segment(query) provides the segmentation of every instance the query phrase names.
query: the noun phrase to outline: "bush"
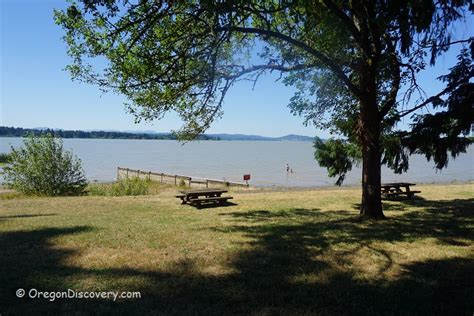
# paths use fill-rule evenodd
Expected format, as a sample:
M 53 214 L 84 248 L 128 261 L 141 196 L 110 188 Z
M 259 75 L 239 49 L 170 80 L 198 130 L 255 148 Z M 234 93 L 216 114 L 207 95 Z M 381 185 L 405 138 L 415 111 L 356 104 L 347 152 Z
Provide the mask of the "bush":
M 0 164 L 7 163 L 10 161 L 10 154 L 4 153 L 0 153 Z
M 138 195 L 144 195 L 148 194 L 149 180 L 144 180 L 136 177 L 129 179 L 123 179 L 117 182 L 112 185 L 112 196 L 131 195 L 135 196 Z
M 46 135 L 36 136 L 31 135 L 24 139 L 24 145 L 19 148 L 11 148 L 9 164 L 4 167 L 4 179 L 6 186 L 26 194 L 32 194 L 53 196 L 62 195 L 76 195 L 82 193 L 87 184 L 80 160 L 70 152 L 63 149 L 63 144 L 61 139 L 53 137 L 50 133 Z
M 149 189 L 151 181 L 138 178 L 138 177 L 127 179 L 122 179 L 112 184 L 93 184 L 88 187 L 89 195 L 110 196 L 129 196 L 146 195 L 149 193 Z
M 88 195 L 95 196 L 107 196 L 112 194 L 110 194 L 111 188 L 111 184 L 93 183 L 94 184 L 89 184 L 87 188 Z

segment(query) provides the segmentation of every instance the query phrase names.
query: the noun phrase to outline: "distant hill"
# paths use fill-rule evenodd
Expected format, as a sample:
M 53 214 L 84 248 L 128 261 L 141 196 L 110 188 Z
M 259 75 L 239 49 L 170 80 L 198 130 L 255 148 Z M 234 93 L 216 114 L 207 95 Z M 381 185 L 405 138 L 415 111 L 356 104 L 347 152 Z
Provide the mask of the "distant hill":
M 220 140 L 227 140 L 238 141 L 242 140 L 263 141 L 274 140 L 274 138 L 256 135 L 235 134 L 228 134 L 223 133 L 219 134 L 207 134 L 210 136 L 216 138 Z
M 305 136 L 292 134 L 284 136 L 278 137 L 269 137 L 256 135 L 234 134 L 227 134 L 207 134 L 208 136 L 222 140 L 228 140 L 232 141 L 236 140 L 243 141 L 313 141 L 314 137 Z
M 314 137 L 305 136 L 301 135 L 289 134 L 291 135 L 288 135 L 276 138 L 275 140 L 286 141 L 314 141 Z
M 124 130 L 123 132 L 135 134 L 170 134 L 168 133 L 158 133 L 157 131 L 151 130 Z
M 150 130 L 138 131 L 140 130 L 129 130 L 125 131 L 115 130 L 65 130 L 54 128 L 41 127 L 37 128 L 25 128 L 0 126 L 0 137 L 22 137 L 29 133 L 37 134 L 52 133 L 58 137 L 67 138 L 80 138 L 103 139 L 175 139 L 174 135 L 170 133 L 163 133 Z M 221 133 L 219 134 L 204 134 L 199 136 L 198 140 L 215 140 L 238 141 L 314 141 L 313 137 L 292 134 L 280 137 L 269 137 L 256 135 L 232 134 Z

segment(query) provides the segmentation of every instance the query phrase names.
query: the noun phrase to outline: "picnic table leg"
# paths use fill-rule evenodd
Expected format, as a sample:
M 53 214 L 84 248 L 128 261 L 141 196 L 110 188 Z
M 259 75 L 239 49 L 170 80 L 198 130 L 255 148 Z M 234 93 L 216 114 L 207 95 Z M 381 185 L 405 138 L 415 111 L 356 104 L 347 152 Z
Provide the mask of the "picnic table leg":
M 187 195 L 186 195 L 185 199 L 184 204 L 188 203 L 189 205 L 191 197 Z
M 407 197 L 411 199 L 413 197 L 413 193 L 411 193 L 410 188 L 409 186 L 405 186 L 405 190 L 406 190 Z

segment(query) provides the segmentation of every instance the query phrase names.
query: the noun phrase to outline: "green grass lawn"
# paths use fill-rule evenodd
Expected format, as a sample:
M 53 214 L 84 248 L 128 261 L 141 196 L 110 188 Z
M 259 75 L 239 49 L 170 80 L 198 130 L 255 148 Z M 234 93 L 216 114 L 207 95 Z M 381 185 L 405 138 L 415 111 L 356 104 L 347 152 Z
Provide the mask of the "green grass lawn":
M 358 220 L 359 189 L 333 189 L 279 192 L 268 191 L 246 192 L 232 192 L 235 205 L 200 210 L 181 204 L 175 197 L 176 188 L 167 188 L 154 195 L 131 197 L 90 196 L 53 198 L 29 198 L 13 193 L 0 194 L 0 315 L 41 312 L 86 314 L 95 313 L 197 314 L 305 315 L 312 314 L 433 314 L 472 315 L 474 309 L 474 183 L 442 186 L 417 186 L 422 192 L 420 199 L 383 202 L 388 220 L 377 222 Z M 140 291 L 141 299 L 86 299 L 78 300 L 58 299 L 52 302 L 46 299 L 15 298 L 17 288 L 45 291 Z

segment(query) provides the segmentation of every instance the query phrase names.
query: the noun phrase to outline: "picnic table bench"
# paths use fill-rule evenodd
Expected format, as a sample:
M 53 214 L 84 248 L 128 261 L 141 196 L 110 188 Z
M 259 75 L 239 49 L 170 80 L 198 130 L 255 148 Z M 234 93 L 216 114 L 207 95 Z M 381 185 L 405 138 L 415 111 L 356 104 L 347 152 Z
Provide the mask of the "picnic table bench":
M 402 195 L 406 195 L 408 198 L 412 198 L 416 193 L 421 193 L 421 191 L 414 191 L 410 189 L 410 186 L 414 186 L 417 184 L 411 183 L 399 182 L 401 183 L 386 183 L 381 185 L 381 193 L 383 197 L 391 198 L 392 197 L 397 197 Z
M 182 204 L 188 204 L 196 206 L 200 206 L 203 204 L 209 204 L 213 203 L 216 204 L 220 204 L 224 203 L 234 198 L 230 196 L 222 196 L 223 193 L 227 193 L 227 190 L 219 189 L 190 189 L 188 190 L 181 190 L 179 195 L 176 195 L 176 197 L 181 199 Z

